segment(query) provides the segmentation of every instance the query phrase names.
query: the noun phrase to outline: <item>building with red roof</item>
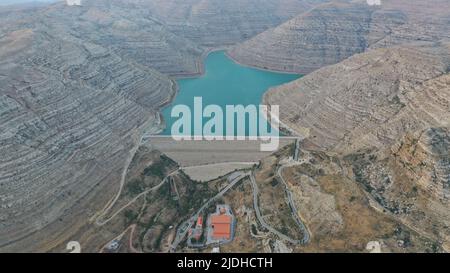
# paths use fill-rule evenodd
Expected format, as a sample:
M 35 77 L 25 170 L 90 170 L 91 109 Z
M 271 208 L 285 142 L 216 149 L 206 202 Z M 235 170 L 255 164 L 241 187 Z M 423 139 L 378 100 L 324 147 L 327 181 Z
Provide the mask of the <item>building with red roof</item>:
M 228 215 L 222 214 L 218 215 L 212 215 L 211 218 L 211 226 L 213 230 L 212 237 L 213 239 L 218 240 L 227 240 L 231 239 L 231 233 L 232 217 Z

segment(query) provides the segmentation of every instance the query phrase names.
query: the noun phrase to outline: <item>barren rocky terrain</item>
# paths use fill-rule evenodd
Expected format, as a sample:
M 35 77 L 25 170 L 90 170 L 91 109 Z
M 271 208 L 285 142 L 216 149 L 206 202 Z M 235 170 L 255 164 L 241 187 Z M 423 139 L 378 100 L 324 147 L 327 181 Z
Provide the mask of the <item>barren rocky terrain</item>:
M 201 70 L 202 55 L 212 46 L 222 46 L 240 41 L 274 26 L 321 1 L 280 0 L 276 1 L 152 1 L 84 0 L 82 6 L 68 6 L 61 2 L 49 5 L 9 6 L 0 9 L 0 150 L 4 155 L 0 161 L 0 250 L 5 251 L 47 251 L 60 245 L 83 226 L 117 191 L 128 161 L 132 157 L 144 130 L 159 126 L 158 109 L 170 100 L 177 90 L 170 76 L 199 74 Z
M 196 75 L 202 72 L 202 57 L 212 48 L 233 46 L 227 51 L 237 62 L 262 68 L 310 74 L 296 81 L 271 89 L 264 97 L 265 103 L 280 105 L 280 118 L 294 134 L 304 138 L 304 149 L 311 153 L 312 162 L 289 168 L 285 172 L 288 187 L 312 238 L 308 246 L 285 245 L 282 240 L 255 223 L 250 180 L 246 180 L 224 198 L 237 205 L 240 238 L 224 249 L 242 251 L 241 244 L 251 251 L 293 250 L 298 251 L 364 251 L 368 241 L 380 241 L 388 251 L 450 251 L 449 211 L 450 183 L 450 42 L 450 3 L 446 0 L 382 0 L 382 6 L 370 6 L 364 1 L 288 0 L 84 0 L 82 7 L 70 7 L 61 2 L 49 5 L 5 7 L 0 9 L 0 181 L 0 252 L 64 251 L 66 243 L 75 235 L 88 243 L 88 251 L 97 251 L 116 236 L 130 238 L 123 251 L 167 251 L 179 218 L 186 218 L 209 196 L 221 189 L 221 179 L 211 184 L 196 183 L 180 172 L 159 191 L 150 191 L 175 164 L 154 150 L 155 146 L 143 147 L 141 141 L 144 131 L 161 127 L 158 110 L 176 94 L 175 77 Z M 294 221 L 285 202 L 284 189 L 274 178 L 281 157 L 288 157 L 286 149 L 265 159 L 255 181 L 261 188 L 259 200 L 269 223 L 282 231 L 284 221 Z M 244 144 L 236 151 L 219 144 L 206 158 L 201 143 L 181 148 L 160 143 L 183 166 L 234 161 L 237 156 L 249 161 L 259 160 L 263 155 L 248 153 Z M 121 221 L 101 226 L 98 212 L 110 206 Z M 122 211 L 119 207 L 133 201 L 136 187 L 143 197 Z M 293 228 L 283 230 L 293 236 L 301 234 Z M 166 208 L 170 212 L 159 218 Z M 148 211 L 138 215 L 148 205 Z
M 450 177 L 448 134 L 450 115 L 449 47 L 447 43 L 438 43 L 426 44 L 406 45 L 384 49 L 375 49 L 349 58 L 337 64 L 322 68 L 296 81 L 270 90 L 264 98 L 267 103 L 280 105 L 282 121 L 298 134 L 306 137 L 305 145 L 311 149 L 323 151 L 332 156 L 345 156 L 346 164 L 351 171 L 347 172 L 335 182 L 345 184 L 347 179 L 356 182 L 366 192 L 370 199 L 370 206 L 398 220 L 416 232 L 440 245 L 445 251 L 449 250 L 448 210 Z M 307 178 L 300 176 L 295 180 L 303 185 L 294 191 L 301 196 L 306 194 L 314 196 L 315 192 L 309 192 L 312 184 Z M 306 218 L 315 209 L 314 204 L 304 201 L 298 206 L 304 209 Z M 325 207 L 329 198 L 322 197 L 320 205 Z M 323 214 L 328 210 L 329 206 L 318 210 Z M 317 219 L 311 218 L 309 222 L 313 224 Z
M 450 120 L 449 105 L 450 98 L 448 76 L 450 61 L 450 53 L 448 44 L 434 44 L 418 46 L 406 46 L 372 50 L 366 53 L 356 55 L 338 64 L 320 69 L 298 80 L 273 89 L 266 93 L 264 100 L 269 104 L 280 105 L 280 114 L 282 121 L 299 134 L 310 138 L 309 142 L 319 147 L 341 153 L 345 153 L 369 146 L 380 147 L 391 144 L 408 132 L 435 126 L 447 126 Z
M 401 220 L 409 226 L 428 237 L 441 242 L 444 249 L 449 252 L 450 246 L 450 231 L 448 227 L 450 216 L 448 212 L 449 201 L 450 165 L 449 129 L 442 127 L 421 130 L 407 134 L 389 148 L 362 150 L 347 156 L 346 159 L 352 166 L 353 177 L 369 194 L 378 206 L 388 213 Z
M 228 54 L 241 63 L 262 68 L 306 74 L 324 66 L 337 63 L 355 54 L 363 52 L 369 49 L 425 41 L 439 41 L 443 39 L 449 39 L 450 27 L 449 21 L 450 15 L 450 2 L 441 0 L 422 1 L 386 0 L 379 6 L 371 6 L 365 1 L 337 1 L 320 5 L 296 17 L 281 25 L 264 32 L 230 49 Z
M 257 34 L 267 29 L 278 25 L 285 21 L 322 3 L 331 2 L 328 0 L 230 0 L 226 1 L 218 0 L 169 0 L 163 1 L 141 0 L 132 0 L 148 8 L 156 18 L 165 23 L 172 32 L 195 42 L 200 45 L 207 47 L 214 47 L 234 44 L 252 37 Z
M 152 69 L 140 66 L 132 61 L 119 56 L 107 48 L 80 40 L 66 33 L 66 41 L 36 29 L 23 29 L 14 31 L 2 37 L 0 44 L 1 63 L 0 68 L 0 117 L 0 148 L 3 155 L 0 162 L 0 183 L 2 190 L 0 194 L 1 246 L 5 247 L 57 221 L 61 224 L 67 225 L 74 220 L 67 212 L 77 206 L 78 210 L 87 205 L 96 187 L 104 187 L 109 181 L 118 179 L 125 160 L 129 155 L 131 148 L 136 144 L 145 126 L 151 126 L 159 106 L 175 94 L 173 84 L 167 77 Z

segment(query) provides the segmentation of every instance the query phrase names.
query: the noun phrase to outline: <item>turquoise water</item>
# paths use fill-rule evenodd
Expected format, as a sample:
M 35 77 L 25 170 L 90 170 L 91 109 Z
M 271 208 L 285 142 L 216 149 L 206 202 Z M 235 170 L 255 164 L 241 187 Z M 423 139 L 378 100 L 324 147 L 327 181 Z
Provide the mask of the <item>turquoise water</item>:
M 176 105 L 188 105 L 193 113 L 194 97 L 202 97 L 203 107 L 213 104 L 220 106 L 223 110 L 225 118 L 225 105 L 257 105 L 261 104 L 263 94 L 271 87 L 283 84 L 298 79 L 300 75 L 277 73 L 246 67 L 238 64 L 226 56 L 225 51 L 217 51 L 209 54 L 205 61 L 205 74 L 197 78 L 178 80 L 179 91 L 172 104 L 164 108 L 162 112 L 166 126 L 160 135 L 170 135 L 172 124 L 180 118 L 171 116 L 172 108 Z M 203 118 L 203 125 L 209 118 Z M 248 135 L 248 130 L 246 127 L 246 135 Z M 249 121 L 247 116 L 247 123 Z

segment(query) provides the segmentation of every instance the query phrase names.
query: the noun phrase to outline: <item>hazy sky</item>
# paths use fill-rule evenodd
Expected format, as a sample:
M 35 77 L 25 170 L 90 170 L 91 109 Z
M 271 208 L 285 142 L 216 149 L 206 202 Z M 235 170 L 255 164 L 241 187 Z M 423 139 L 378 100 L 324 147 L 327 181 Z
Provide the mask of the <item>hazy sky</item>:
M 62 1 L 60 0 L 0 0 L 0 5 L 21 4 L 20 3 L 40 2 L 53 2 Z

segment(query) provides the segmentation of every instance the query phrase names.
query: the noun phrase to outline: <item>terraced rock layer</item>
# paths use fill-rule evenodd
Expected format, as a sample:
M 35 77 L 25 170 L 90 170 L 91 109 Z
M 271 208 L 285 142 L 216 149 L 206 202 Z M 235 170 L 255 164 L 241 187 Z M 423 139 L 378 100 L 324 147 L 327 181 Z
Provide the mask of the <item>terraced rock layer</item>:
M 267 93 L 264 99 L 266 103 L 280 105 L 281 119 L 286 126 L 297 133 L 306 137 L 305 145 L 314 149 L 324 150 L 331 155 L 344 156 L 353 168 L 349 177 L 360 184 L 373 200 L 372 205 L 396 218 L 426 237 L 443 242 L 442 246 L 447 252 L 450 248 L 450 234 L 447 227 L 450 222 L 450 217 L 448 213 L 449 201 L 450 176 L 448 127 L 450 126 L 450 46 L 444 43 L 377 49 L 356 55 L 338 64 L 320 69 L 296 81 L 273 89 Z
M 236 46 L 229 50 L 229 55 L 241 63 L 262 68 L 306 74 L 327 65 L 335 64 L 355 54 L 360 53 L 372 48 L 381 48 L 414 42 L 432 42 L 450 38 L 450 2 L 439 0 L 424 1 L 384 0 L 381 6 L 369 6 L 366 1 L 326 3 L 300 15 L 279 26 L 264 32 Z
M 295 16 L 323 3 L 330 2 L 329 0 L 229 0 L 225 1 L 221 0 L 167 0 L 163 1 L 145 0 L 135 0 L 140 5 L 146 6 L 153 11 L 154 16 L 166 25 L 174 33 L 178 35 L 189 39 L 202 46 L 211 47 L 230 45 L 246 40 L 270 28 L 278 25 Z
M 58 3 L 45 8 L 37 9 L 27 12 L 28 16 L 24 19 L 14 20 L 4 28 L 4 32 L 24 28 L 39 29 L 64 39 L 77 39 L 91 42 L 111 50 L 118 55 L 128 58 L 141 65 L 153 68 L 163 73 L 173 75 L 186 73 L 191 74 L 198 73 L 201 54 L 204 50 L 192 42 L 187 40 L 172 33 L 163 25 L 152 18 L 150 11 L 130 5 L 123 7 L 112 2 L 104 1 L 84 1 L 82 6 L 78 7 L 67 6 L 63 3 Z
M 310 143 L 322 148 L 345 154 L 366 147 L 379 147 L 392 144 L 406 133 L 433 127 L 448 126 L 450 121 L 450 77 L 449 73 L 450 57 L 449 45 L 416 46 L 374 50 L 354 56 L 338 64 L 323 68 L 291 83 L 270 90 L 264 97 L 266 103 L 280 105 L 280 115 L 283 122 L 298 134 L 309 137 Z
M 304 13 L 289 22 L 256 37 L 231 51 L 232 56 L 243 62 L 272 69 L 307 72 L 369 49 L 414 42 L 414 46 L 373 50 L 333 66 L 324 68 L 290 84 L 274 89 L 264 99 L 271 104 L 280 104 L 282 121 L 299 134 L 309 137 L 309 144 L 340 154 L 351 154 L 368 147 L 381 151 L 411 132 L 432 131 L 412 140 L 422 161 L 414 163 L 403 148 L 392 148 L 394 154 L 402 154 L 403 161 L 415 165 L 422 178 L 415 184 L 432 196 L 424 212 L 435 211 L 434 220 L 441 216 L 444 229 L 447 222 L 446 205 L 436 199 L 447 198 L 448 167 L 445 146 L 447 133 L 437 128 L 449 128 L 450 53 L 448 45 L 439 41 L 448 37 L 448 0 L 419 1 L 385 0 L 381 8 L 359 4 L 337 3 L 315 6 L 329 1 L 315 0 L 244 0 L 169 0 L 165 1 L 147 0 L 83 0 L 83 7 L 68 7 L 61 3 L 39 8 L 16 8 L 13 13 L 0 11 L 0 226 L 0 251 L 45 251 L 61 247 L 92 215 L 106 204 L 116 191 L 125 166 L 144 129 L 157 124 L 156 111 L 175 94 L 172 82 L 166 75 L 192 75 L 200 72 L 200 58 L 207 48 L 227 45 L 242 41 L 280 23 L 299 13 Z M 374 188 L 385 180 L 374 171 Z M 426 231 L 446 238 L 439 230 Z M 389 199 L 400 200 L 398 193 L 394 192 Z M 380 203 L 388 210 L 393 202 Z
M 324 1 L 320 0 L 237 1 L 169 0 L 165 1 L 147 0 L 82 0 L 82 6 L 67 7 L 63 2 L 37 7 L 25 6 L 0 9 L 0 154 L 0 251 L 46 251 L 61 247 L 100 209 L 106 204 L 117 191 L 125 166 L 142 134 L 143 129 L 158 125 L 157 109 L 174 95 L 175 88 L 167 75 L 191 75 L 201 73 L 200 60 L 209 46 L 221 46 L 239 41 L 282 22 L 295 14 Z
M 12 32 L 0 39 L 0 151 L 2 155 L 0 161 L 0 249 L 7 249 L 20 240 L 26 243 L 26 236 L 45 228 L 49 235 L 48 241 L 57 234 L 51 234 L 51 224 L 60 226 L 59 232 L 73 224 L 78 213 L 89 213 L 83 209 L 95 207 L 96 201 L 92 199 L 97 187 L 116 188 L 126 159 L 139 138 L 144 127 L 156 121 L 155 116 L 159 106 L 170 98 L 174 92 L 173 84 L 167 77 L 154 70 L 146 68 L 118 55 L 106 48 L 80 40 L 66 33 L 65 41 L 46 32 L 30 29 L 24 29 Z M 14 245 L 13 251 L 24 251 L 41 247 L 35 242 Z M 99 195 L 97 200 L 111 197 Z

